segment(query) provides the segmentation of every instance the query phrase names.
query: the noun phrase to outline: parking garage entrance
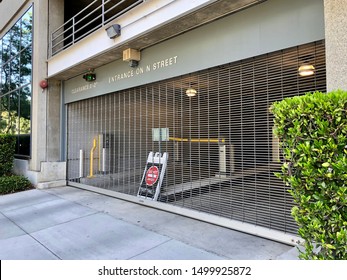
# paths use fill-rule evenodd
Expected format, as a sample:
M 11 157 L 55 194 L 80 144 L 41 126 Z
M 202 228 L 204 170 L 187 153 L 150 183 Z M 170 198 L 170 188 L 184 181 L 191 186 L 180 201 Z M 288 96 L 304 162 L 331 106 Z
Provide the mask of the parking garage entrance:
M 101 190 L 105 189 L 130 196 L 138 196 L 145 169 L 150 153 L 167 154 L 165 170 L 159 192 L 155 199 L 159 205 L 169 204 L 182 208 L 215 215 L 287 233 L 296 234 L 297 228 L 291 214 L 293 203 L 285 185 L 273 173 L 280 171 L 281 161 L 278 140 L 273 135 L 273 117 L 269 109 L 272 103 L 284 98 L 303 94 L 310 91 L 326 91 L 324 40 L 312 43 L 298 46 L 172 78 L 67 104 L 67 148 L 68 182 L 73 185 L 89 185 Z M 313 75 L 303 76 L 298 75 L 298 68 L 303 62 L 314 65 L 315 70 Z M 150 176 L 159 176 L 159 170 L 154 170 Z M 144 198 L 154 200 L 152 195 Z

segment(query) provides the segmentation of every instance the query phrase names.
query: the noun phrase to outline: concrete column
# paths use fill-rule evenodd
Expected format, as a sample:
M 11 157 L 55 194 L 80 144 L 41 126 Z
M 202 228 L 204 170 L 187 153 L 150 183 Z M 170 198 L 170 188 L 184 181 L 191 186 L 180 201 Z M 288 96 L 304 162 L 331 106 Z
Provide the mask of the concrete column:
M 346 0 L 324 0 L 325 25 L 326 55 L 327 79 L 327 91 L 331 91 L 337 89 L 347 90 L 347 15 L 347 5 Z
M 51 34 L 64 24 L 64 0 L 49 0 L 49 48 L 48 55 L 50 58 L 52 54 L 51 51 L 51 41 L 50 43 L 51 38 Z M 62 47 L 60 44 L 58 47 Z M 64 29 L 60 30 L 62 32 L 63 30 Z
M 27 175 L 36 186 L 41 187 L 53 186 L 55 182 L 62 183 L 58 180 L 64 180 L 66 176 L 65 162 L 60 162 L 61 137 L 60 133 L 61 85 L 60 81 L 50 79 L 48 82 L 48 88 L 42 90 L 40 86 L 40 80 L 47 80 L 47 61 L 49 54 L 49 35 L 51 30 L 62 24 L 63 20 L 63 0 L 35 0 L 34 7 L 33 73 L 32 115 L 32 156 L 29 163 Z
M 33 75 L 32 79 L 33 83 L 32 94 L 32 114 L 31 118 L 32 124 L 32 149 L 31 153 L 32 155 L 29 168 L 34 171 L 41 171 L 41 162 L 47 161 L 47 152 L 46 148 L 47 144 L 46 130 L 47 124 L 47 90 L 42 90 L 39 84 L 41 80 L 47 79 L 47 51 L 48 39 L 47 41 L 48 33 L 48 2 L 44 0 L 35 0 L 34 5 L 33 32 Z
M 59 161 L 61 154 L 60 147 L 61 149 L 61 136 L 60 125 L 62 116 L 60 116 L 61 100 L 61 82 L 57 80 L 50 79 L 47 98 L 47 113 L 48 111 L 47 120 L 47 161 Z M 60 27 L 64 24 L 64 0 L 49 0 L 48 13 L 49 13 L 48 26 L 48 57 L 52 56 L 51 55 L 51 34 Z
M 46 148 L 47 156 L 47 161 L 60 161 L 60 149 L 61 145 L 60 140 L 61 140 L 60 133 L 60 123 L 61 118 L 60 113 L 61 100 L 60 95 L 61 89 L 61 85 L 60 81 L 49 79 L 49 86 L 47 96 L 47 113 L 48 111 L 46 123 L 47 127 L 46 126 L 47 132 L 47 150 Z

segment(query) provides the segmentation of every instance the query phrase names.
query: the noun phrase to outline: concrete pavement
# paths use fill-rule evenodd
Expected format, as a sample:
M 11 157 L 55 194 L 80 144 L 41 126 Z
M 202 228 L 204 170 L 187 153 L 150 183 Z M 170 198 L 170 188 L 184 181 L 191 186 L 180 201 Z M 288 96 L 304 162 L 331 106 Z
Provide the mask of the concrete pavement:
M 42 190 L 37 189 L 8 195 L 0 196 L 0 259 L 5 260 L 21 259 L 46 260 L 54 259 L 71 260 L 110 260 L 114 259 L 129 260 L 148 260 L 152 259 L 167 260 L 257 260 L 280 259 L 297 259 L 297 253 L 296 248 L 273 241 L 217 226 L 185 217 L 99 194 L 70 187 L 63 186 L 50 189 Z

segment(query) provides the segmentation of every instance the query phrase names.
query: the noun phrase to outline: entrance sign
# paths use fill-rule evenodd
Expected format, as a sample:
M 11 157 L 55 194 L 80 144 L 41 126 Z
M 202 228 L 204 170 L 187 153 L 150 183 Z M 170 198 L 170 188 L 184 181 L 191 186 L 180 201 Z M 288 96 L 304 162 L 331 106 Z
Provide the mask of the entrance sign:
M 139 188 L 137 197 L 140 197 L 153 200 L 158 200 L 159 195 L 162 184 L 165 174 L 168 158 L 168 153 L 163 153 L 163 155 L 158 152 L 156 153 L 150 152 L 148 156 L 145 169 L 143 175 L 140 187 Z

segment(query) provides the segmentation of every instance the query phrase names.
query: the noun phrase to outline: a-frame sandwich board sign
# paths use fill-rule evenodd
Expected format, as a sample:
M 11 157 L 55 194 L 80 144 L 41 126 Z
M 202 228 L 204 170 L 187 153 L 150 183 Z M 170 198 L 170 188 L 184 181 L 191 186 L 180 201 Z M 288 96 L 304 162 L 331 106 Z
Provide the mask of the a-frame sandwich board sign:
M 148 156 L 145 169 L 142 178 L 141 184 L 139 188 L 137 196 L 142 198 L 154 200 L 158 200 L 159 195 L 162 184 L 165 174 L 168 158 L 168 153 L 164 153 L 162 154 L 158 152 L 156 153 L 150 152 Z

